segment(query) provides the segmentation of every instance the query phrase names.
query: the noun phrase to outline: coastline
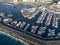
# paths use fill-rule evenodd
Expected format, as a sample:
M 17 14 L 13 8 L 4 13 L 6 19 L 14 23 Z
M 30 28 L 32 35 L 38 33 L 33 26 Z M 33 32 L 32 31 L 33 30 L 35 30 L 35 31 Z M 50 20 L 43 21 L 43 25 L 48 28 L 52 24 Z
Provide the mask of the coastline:
M 1 24 L 0 25 L 0 31 L 2 31 L 12 36 L 12 37 L 16 37 L 15 38 L 23 40 L 23 41 L 28 43 L 30 45 L 53 45 L 51 44 L 56 45 L 54 44 L 59 45 L 60 45 L 60 41 L 59 40 L 51 41 L 47 41 L 36 39 L 35 37 L 27 35 L 28 34 L 23 33 L 13 29 L 8 27 Z
M 50 41 L 52 40 L 47 41 L 46 39 L 46 41 L 41 39 L 36 38 L 27 34 L 26 34 L 23 32 L 21 32 L 11 28 L 4 25 L 0 24 L 0 31 L 2 31 L 12 36 L 13 37 L 15 37 L 24 41 L 28 43 L 30 44 L 28 45 L 55 45 L 53 44 L 58 45 L 60 45 L 60 40 L 56 40 L 52 41 L 54 40 Z M 17 8 L 17 5 L 16 6 Z M 14 5 L 14 7 L 15 7 L 15 6 Z
M 25 36 L 25 33 L 20 32 L 10 28 L 0 24 L 0 31 L 2 31 L 12 36 L 22 40 L 26 42 L 30 45 L 37 45 L 36 41 L 35 43 L 30 40 L 33 40 L 29 38 L 29 40 L 27 40 L 28 38 L 26 34 Z M 3 26 L 4 26 L 4 27 L 3 28 Z
M 23 45 L 29 45 L 29 44 L 20 39 L 17 38 L 12 36 L 11 35 L 6 33 L 2 31 L 0 31 L 0 35 L 5 35 L 2 37 L 6 36 L 7 39 L 11 38 L 12 40 L 19 41 L 19 43 L 23 43 Z M 8 37 L 10 38 L 7 38 Z M 5 38 L 4 37 L 4 39 L 5 39 Z

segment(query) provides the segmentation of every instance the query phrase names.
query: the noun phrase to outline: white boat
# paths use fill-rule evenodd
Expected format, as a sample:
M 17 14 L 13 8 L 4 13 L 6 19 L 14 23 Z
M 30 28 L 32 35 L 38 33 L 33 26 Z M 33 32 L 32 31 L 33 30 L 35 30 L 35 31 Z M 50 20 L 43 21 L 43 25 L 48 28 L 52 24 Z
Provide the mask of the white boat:
M 48 29 L 48 33 L 49 31 L 48 36 L 52 37 L 55 36 L 55 30 L 53 29 Z
M 40 23 L 44 23 L 43 22 L 47 14 L 45 13 L 42 18 Z
M 60 37 L 60 32 L 56 34 L 58 35 L 56 36 Z
M 27 30 L 30 25 L 29 23 L 25 26 L 24 30 Z
M 32 13 L 32 12 L 36 11 L 36 8 L 30 8 L 26 10 L 28 10 L 28 11 Z
M 47 17 L 47 19 L 45 23 L 46 26 L 50 25 L 51 20 L 53 15 L 49 14 Z
M 41 34 L 45 33 L 46 27 L 40 27 L 37 34 L 41 35 Z
M 13 24 L 16 25 L 18 21 L 14 21 L 10 23 L 13 25 Z
M 36 11 L 36 8 L 30 8 L 26 9 L 25 8 L 21 9 L 21 11 L 22 15 L 26 18 L 27 17 L 29 19 L 33 19 L 31 18 L 35 17 L 35 15 L 40 11 Z
M 21 22 L 20 27 L 21 28 L 23 28 L 26 24 L 26 22 Z
M 55 26 L 53 27 L 58 28 L 58 19 L 60 19 L 60 3 L 59 0 L 57 4 L 52 4 L 54 5 L 49 6 L 48 12 L 50 12 L 54 14 L 54 16 L 52 26 Z
M 15 25 L 18 27 L 21 25 L 21 21 L 18 21 L 20 22 Z
M 0 13 L 0 16 L 4 17 L 5 15 L 5 13 Z
M 11 18 L 5 18 L 4 20 L 3 18 L 3 23 L 7 24 L 13 21 L 13 19 Z
M 37 19 L 36 23 L 43 23 L 44 17 L 45 19 L 46 13 L 44 12 L 42 12 L 41 17 L 40 15 L 38 19 Z
M 33 24 L 31 31 L 32 33 L 36 33 L 36 31 L 38 27 L 39 26 L 34 26 Z
M 57 29 L 58 27 L 58 20 L 55 16 L 54 14 L 54 16 L 52 26 L 56 27 Z
M 13 15 L 12 14 L 8 14 L 7 17 L 12 17 Z

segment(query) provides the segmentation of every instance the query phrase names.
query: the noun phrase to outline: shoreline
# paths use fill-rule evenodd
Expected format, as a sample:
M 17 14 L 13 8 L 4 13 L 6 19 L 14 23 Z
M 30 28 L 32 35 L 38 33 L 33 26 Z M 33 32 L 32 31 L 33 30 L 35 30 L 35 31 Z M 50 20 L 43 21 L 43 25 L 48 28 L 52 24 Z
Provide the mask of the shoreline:
M 6 33 L 2 31 L 0 31 L 0 34 L 5 35 L 15 40 L 20 42 L 21 43 L 25 44 L 26 45 L 30 45 L 26 42 L 25 42 L 22 40 L 12 36 L 11 35 Z
M 4 26 L 0 24 L 0 31 L 2 31 L 12 36 L 22 40 L 25 42 L 26 42 L 30 45 L 36 45 L 36 41 L 35 43 L 31 41 L 29 41 L 30 39 L 29 40 L 25 39 L 28 37 L 26 36 L 25 35 L 25 34 L 21 32 L 15 30 L 8 27 L 4 27 L 6 26 L 2 27 Z M 8 28 L 8 29 L 7 30 L 7 28 Z
M 47 41 L 39 40 L 35 38 L 32 36 L 30 36 L 26 34 L 13 29 L 8 27 L 1 24 L 0 25 L 0 31 L 2 31 L 12 36 L 12 37 L 16 37 L 18 39 L 24 40 L 23 41 L 28 43 L 30 45 L 53 45 L 51 44 L 55 45 L 54 44 L 60 45 L 60 41 L 59 40 L 51 41 Z

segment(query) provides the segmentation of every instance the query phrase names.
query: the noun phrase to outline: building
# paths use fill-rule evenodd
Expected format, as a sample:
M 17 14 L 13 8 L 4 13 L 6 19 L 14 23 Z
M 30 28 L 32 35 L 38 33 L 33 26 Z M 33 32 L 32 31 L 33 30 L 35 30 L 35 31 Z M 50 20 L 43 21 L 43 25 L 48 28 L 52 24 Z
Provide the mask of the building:
M 13 0 L 14 3 L 15 1 L 15 3 L 19 1 L 17 0 Z
M 35 2 L 37 0 L 22 0 L 22 2 Z
M 37 0 L 37 2 L 46 3 L 51 3 L 53 1 L 51 0 Z
M 48 2 L 49 3 L 53 1 L 51 0 L 3 0 L 6 2 L 35 2 L 33 3 L 38 2 L 44 2 L 44 3 Z
M 4 0 L 4 2 L 17 2 L 21 0 L 19 0 Z

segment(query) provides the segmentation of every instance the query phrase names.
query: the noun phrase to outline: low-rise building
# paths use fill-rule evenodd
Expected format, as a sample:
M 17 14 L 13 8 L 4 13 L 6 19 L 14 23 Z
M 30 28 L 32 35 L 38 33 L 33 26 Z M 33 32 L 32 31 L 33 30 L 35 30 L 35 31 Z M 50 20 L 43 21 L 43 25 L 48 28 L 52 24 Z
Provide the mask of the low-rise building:
M 6 2 L 33 2 L 33 3 L 37 2 L 41 2 L 48 3 L 52 2 L 52 0 L 3 0 Z
M 37 0 L 22 0 L 22 2 L 35 2 Z

